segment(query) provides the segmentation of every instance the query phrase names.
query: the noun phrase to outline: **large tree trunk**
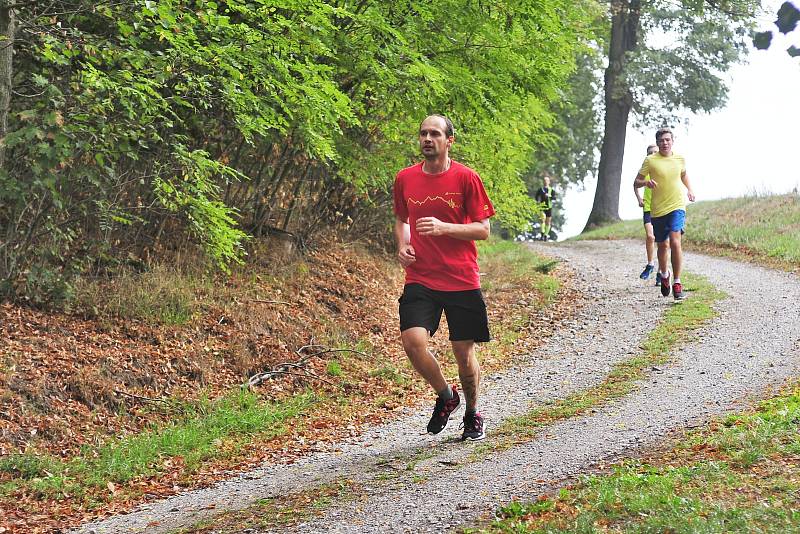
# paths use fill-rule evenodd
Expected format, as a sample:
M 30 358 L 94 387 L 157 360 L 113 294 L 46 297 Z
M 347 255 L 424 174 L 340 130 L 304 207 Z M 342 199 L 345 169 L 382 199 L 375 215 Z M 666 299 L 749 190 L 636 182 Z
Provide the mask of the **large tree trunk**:
M 0 2 L 0 169 L 5 167 L 6 150 L 4 140 L 8 132 L 8 115 L 10 107 L 12 89 L 13 57 L 13 48 L 15 32 L 14 8 L 9 8 L 7 2 Z
M 611 3 L 612 16 L 611 37 L 609 48 L 609 60 L 604 79 L 605 125 L 598 172 L 598 182 L 592 209 L 586 224 L 584 231 L 606 223 L 619 220 L 619 198 L 626 132 L 629 114 L 633 103 L 632 95 L 624 80 L 624 72 L 628 59 L 626 54 L 636 48 L 639 31 L 641 0 L 618 0 Z

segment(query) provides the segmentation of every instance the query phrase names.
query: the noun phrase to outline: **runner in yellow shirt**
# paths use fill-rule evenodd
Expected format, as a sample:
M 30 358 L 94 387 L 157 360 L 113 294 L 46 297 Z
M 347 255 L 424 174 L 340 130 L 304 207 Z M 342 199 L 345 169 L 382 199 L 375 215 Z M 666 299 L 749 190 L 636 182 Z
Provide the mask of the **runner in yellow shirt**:
M 641 279 L 645 280 L 649 279 L 654 269 L 654 258 L 655 240 L 651 218 L 651 207 L 652 189 L 645 187 L 643 197 L 639 191 L 641 188 L 634 187 L 634 192 L 638 202 L 639 207 L 643 207 L 643 221 L 646 237 L 645 242 L 647 262 L 646 266 L 640 275 Z M 657 145 L 651 145 L 646 148 L 648 156 L 658 151 Z
M 673 143 L 673 132 L 668 128 L 661 128 L 655 133 L 659 152 L 646 157 L 634 181 L 634 187 L 647 187 L 652 189 L 651 212 L 654 235 L 657 243 L 661 293 L 664 297 L 670 294 L 670 274 L 667 264 L 667 254 L 671 253 L 671 263 L 674 277 L 671 288 L 676 301 L 684 298 L 680 277 L 682 266 L 682 255 L 681 240 L 685 224 L 685 197 L 694 202 L 695 197 L 689 181 L 684 158 L 672 151 Z

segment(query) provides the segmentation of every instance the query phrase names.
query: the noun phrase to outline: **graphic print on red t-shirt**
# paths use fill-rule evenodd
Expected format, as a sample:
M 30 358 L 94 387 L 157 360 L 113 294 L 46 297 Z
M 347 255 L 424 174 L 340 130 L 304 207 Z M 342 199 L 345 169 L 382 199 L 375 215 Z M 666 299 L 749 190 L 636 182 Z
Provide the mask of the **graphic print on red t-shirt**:
M 402 170 L 397 174 L 394 186 L 394 210 L 397 217 L 411 225 L 411 244 L 415 251 L 416 260 L 406 268 L 406 283 L 419 283 L 430 289 L 442 291 L 456 291 L 476 289 L 480 287 L 476 247 L 474 241 L 462 240 L 447 236 L 420 236 L 416 230 L 416 220 L 423 217 L 434 217 L 446 223 L 465 224 L 490 218 L 495 213 L 478 174 L 470 168 L 453 161 L 447 171 L 434 175 L 423 173 L 421 163 Z

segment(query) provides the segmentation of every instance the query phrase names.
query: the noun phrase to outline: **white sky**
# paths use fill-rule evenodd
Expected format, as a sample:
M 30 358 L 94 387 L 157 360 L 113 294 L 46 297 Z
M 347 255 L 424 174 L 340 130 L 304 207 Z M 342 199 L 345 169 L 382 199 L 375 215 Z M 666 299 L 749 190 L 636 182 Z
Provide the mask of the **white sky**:
M 800 187 L 800 146 L 796 137 L 800 132 L 800 57 L 792 58 L 785 51 L 791 43 L 800 46 L 800 27 L 788 36 L 781 35 L 774 26 L 775 14 L 784 0 L 763 0 L 762 5 L 768 10 L 756 26 L 758 31 L 773 30 L 773 42 L 768 51 L 752 50 L 747 64 L 737 65 L 730 72 L 729 98 L 726 108 L 710 114 L 691 117 L 688 126 L 676 126 L 674 151 L 685 156 L 691 183 L 698 201 L 741 196 L 752 193 L 784 193 Z M 643 134 L 629 127 L 627 134 L 620 198 L 620 215 L 624 220 L 642 217 L 632 190 L 632 182 L 644 157 L 647 145 L 654 143 L 654 131 Z M 581 233 L 591 209 L 597 181 L 587 181 L 582 192 L 573 186 L 564 196 L 566 222 L 558 237 L 565 238 Z

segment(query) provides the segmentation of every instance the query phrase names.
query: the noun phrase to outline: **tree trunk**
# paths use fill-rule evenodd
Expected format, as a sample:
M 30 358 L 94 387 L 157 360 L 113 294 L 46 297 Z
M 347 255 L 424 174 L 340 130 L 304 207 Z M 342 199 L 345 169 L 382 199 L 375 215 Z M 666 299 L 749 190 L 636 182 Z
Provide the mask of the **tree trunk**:
M 13 57 L 13 48 L 15 33 L 15 18 L 13 8 L 7 6 L 6 2 L 0 2 L 0 169 L 5 168 L 6 150 L 4 140 L 8 132 L 8 115 L 10 107 L 12 89 Z
M 624 71 L 628 61 L 627 54 L 636 49 L 639 30 L 641 0 L 620 0 L 612 2 L 611 40 L 609 46 L 609 62 L 605 72 L 604 83 L 605 123 L 598 173 L 598 181 L 593 206 L 584 230 L 588 230 L 602 224 L 619 220 L 619 198 L 627 123 L 633 100 L 630 90 L 625 84 Z

